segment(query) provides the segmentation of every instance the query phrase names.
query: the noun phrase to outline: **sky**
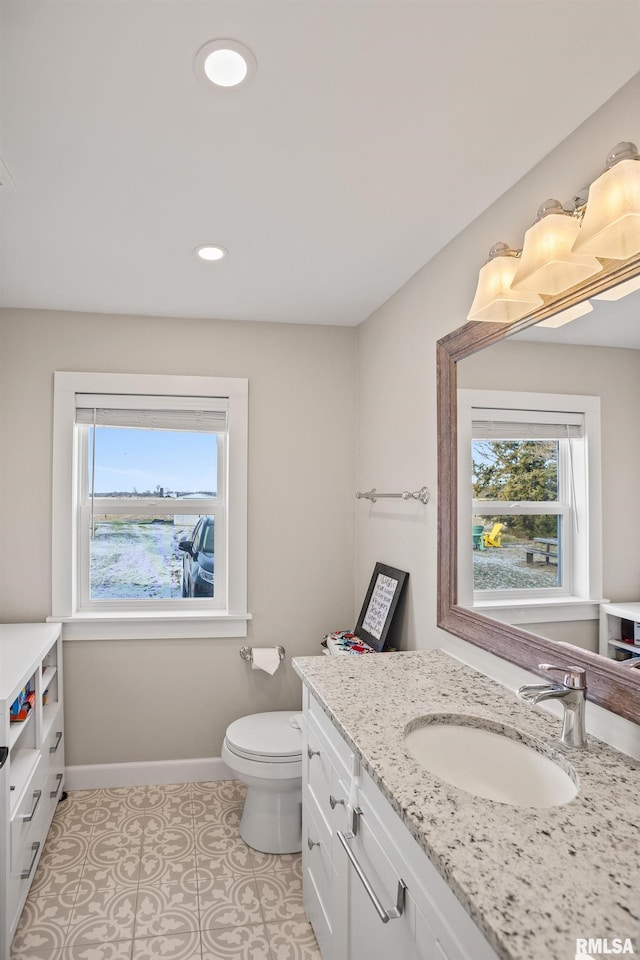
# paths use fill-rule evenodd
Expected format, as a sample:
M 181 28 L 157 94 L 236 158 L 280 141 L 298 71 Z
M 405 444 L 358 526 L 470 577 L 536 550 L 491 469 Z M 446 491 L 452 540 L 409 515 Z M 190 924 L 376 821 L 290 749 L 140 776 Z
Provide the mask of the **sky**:
M 119 492 L 156 493 L 159 486 L 166 492 L 215 492 L 217 487 L 217 439 L 215 434 L 205 434 L 193 431 L 177 431 L 130 428 L 98 427 L 96 435 L 95 478 L 95 495 Z M 89 474 L 91 477 L 91 436 L 90 432 L 89 457 Z

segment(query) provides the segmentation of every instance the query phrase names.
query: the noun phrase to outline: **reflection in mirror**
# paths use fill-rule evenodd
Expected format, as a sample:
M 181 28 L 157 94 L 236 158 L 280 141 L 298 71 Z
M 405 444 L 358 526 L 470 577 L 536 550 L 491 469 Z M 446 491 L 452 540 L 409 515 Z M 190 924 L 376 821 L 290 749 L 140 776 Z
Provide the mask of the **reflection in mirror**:
M 618 602 L 640 600 L 640 500 L 636 491 L 640 465 L 640 444 L 636 413 L 640 408 L 640 290 L 616 301 L 594 298 L 590 312 L 558 327 L 535 325 L 458 363 L 458 462 L 460 483 L 458 565 L 459 601 L 503 622 L 517 623 L 540 635 L 599 652 L 599 602 L 603 597 Z M 589 463 L 600 446 L 600 436 L 587 437 L 579 422 L 562 426 L 536 424 L 535 411 L 547 401 L 555 408 L 580 405 L 578 397 L 587 397 L 601 407 L 602 462 L 591 463 L 592 479 L 587 483 Z M 473 397 L 493 396 L 493 402 L 510 408 L 519 401 L 531 410 L 526 422 L 492 421 L 479 405 L 473 408 L 469 438 L 469 409 Z M 601 555 L 591 560 L 592 583 L 579 582 L 589 566 L 589 549 Z M 613 650 L 617 659 L 627 659 L 640 651 Z M 491 530 L 501 523 L 499 543 L 492 542 Z M 470 512 L 470 532 L 465 536 L 465 518 Z M 595 516 L 592 523 L 585 508 L 588 503 Z
M 637 424 L 640 407 L 640 289 L 620 299 L 610 299 L 603 281 L 588 300 L 573 296 L 574 319 L 561 325 L 551 309 L 537 311 L 546 322 L 518 321 L 509 327 L 483 323 L 467 324 L 439 343 L 439 388 L 440 550 L 439 625 L 514 662 L 535 670 L 544 659 L 571 658 L 587 669 L 591 679 L 590 698 L 627 717 L 640 722 L 640 670 L 624 669 L 640 652 L 634 641 L 634 610 L 640 623 L 640 498 L 636 491 L 640 468 L 640 438 Z M 456 438 L 447 437 L 442 424 L 453 421 L 458 426 Z M 617 614 L 601 617 L 603 608 Z

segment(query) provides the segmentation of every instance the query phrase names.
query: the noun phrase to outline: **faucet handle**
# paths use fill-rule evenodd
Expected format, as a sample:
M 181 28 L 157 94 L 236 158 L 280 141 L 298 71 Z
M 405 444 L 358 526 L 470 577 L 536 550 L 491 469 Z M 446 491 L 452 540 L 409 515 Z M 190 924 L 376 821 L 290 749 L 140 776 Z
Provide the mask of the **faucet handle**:
M 564 686 L 570 689 L 575 689 L 586 690 L 586 670 L 575 665 L 559 666 L 546 663 L 542 663 L 538 665 L 540 669 L 546 672 L 559 672 L 564 674 L 563 682 Z

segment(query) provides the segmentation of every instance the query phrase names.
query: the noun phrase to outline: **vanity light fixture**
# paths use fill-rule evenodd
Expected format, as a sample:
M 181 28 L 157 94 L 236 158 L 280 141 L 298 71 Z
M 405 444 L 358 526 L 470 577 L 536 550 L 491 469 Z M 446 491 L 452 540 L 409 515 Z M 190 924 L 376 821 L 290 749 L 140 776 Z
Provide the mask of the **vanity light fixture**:
M 549 199 L 540 206 L 536 222 L 526 231 L 520 263 L 513 279 L 513 289 L 522 288 L 539 294 L 556 295 L 602 271 L 602 264 L 593 256 L 571 252 L 580 230 L 580 223 L 577 217 L 566 211 L 556 199 Z
M 230 39 L 214 39 L 205 44 L 197 53 L 194 64 L 196 76 L 209 87 L 213 86 L 220 89 L 232 89 L 244 86 L 252 79 L 256 72 L 257 68 L 255 57 L 248 47 L 238 41 Z
M 218 245 L 207 244 L 198 247 L 195 252 L 202 261 L 209 262 L 216 262 L 228 255 L 228 251 L 224 248 Z
M 545 303 L 588 280 L 610 265 L 598 261 L 630 259 L 640 253 L 640 155 L 635 144 L 621 141 L 608 155 L 606 171 L 589 187 L 587 198 L 576 196 L 574 213 L 567 212 L 557 200 L 546 201 L 538 211 L 538 219 L 526 233 L 522 255 L 503 244 L 497 244 L 492 248 L 489 261 L 481 268 L 475 297 L 467 320 L 510 323 L 523 318 Z M 601 299 L 618 299 L 605 291 Z
M 598 257 L 624 260 L 640 254 L 640 158 L 636 145 L 630 142 L 621 142 L 614 147 L 607 158 L 605 171 L 590 187 L 585 216 L 573 248 L 575 252 L 591 254 Z
M 527 315 L 543 303 L 541 297 L 524 289 L 517 290 L 512 287 L 513 278 L 520 264 L 518 252 L 509 248 L 507 244 L 501 242 L 494 245 L 489 252 L 489 258 L 480 271 L 476 294 L 467 319 L 471 321 L 484 321 L 502 323 L 510 323 Z

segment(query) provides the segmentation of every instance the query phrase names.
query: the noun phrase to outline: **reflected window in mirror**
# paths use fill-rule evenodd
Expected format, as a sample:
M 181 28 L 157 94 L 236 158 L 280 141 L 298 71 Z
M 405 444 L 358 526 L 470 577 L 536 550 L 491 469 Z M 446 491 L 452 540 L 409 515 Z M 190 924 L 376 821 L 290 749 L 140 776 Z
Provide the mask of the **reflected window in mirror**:
M 490 611 L 502 620 L 520 617 L 523 606 L 538 616 L 543 609 L 551 610 L 555 620 L 575 616 L 575 603 L 601 600 L 601 562 L 600 398 L 511 391 L 462 390 L 458 391 L 458 507 L 459 527 L 458 550 L 458 585 L 460 605 Z

